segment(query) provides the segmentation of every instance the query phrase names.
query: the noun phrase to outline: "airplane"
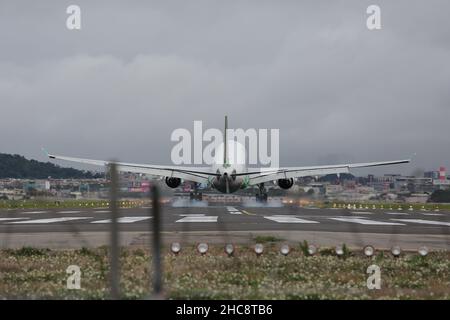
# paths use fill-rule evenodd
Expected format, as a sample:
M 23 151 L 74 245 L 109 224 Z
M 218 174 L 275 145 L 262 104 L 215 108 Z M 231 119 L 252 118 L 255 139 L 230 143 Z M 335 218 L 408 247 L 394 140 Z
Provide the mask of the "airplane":
M 229 160 L 230 148 L 242 159 L 242 153 L 245 159 L 245 149 L 242 145 L 237 148 L 233 149 L 233 140 L 227 140 L 228 119 L 225 115 L 224 141 L 228 143 L 223 143 L 218 146 L 214 163 L 209 167 L 190 167 L 127 163 L 123 162 L 115 162 L 118 171 L 153 175 L 164 179 L 168 187 L 173 188 L 179 187 L 183 180 L 205 185 L 226 194 L 230 194 L 242 189 L 258 187 L 258 192 L 255 197 L 257 201 L 266 202 L 268 195 L 264 184 L 273 180 L 281 189 L 290 189 L 294 184 L 294 179 L 307 176 L 319 176 L 333 174 L 349 173 L 351 169 L 410 163 L 410 159 L 389 161 L 330 165 L 295 167 L 286 167 L 273 169 L 249 171 L 245 163 Z M 61 160 L 99 166 L 109 166 L 111 162 L 103 160 L 98 160 L 70 157 L 51 154 L 42 149 L 50 159 Z M 202 193 L 195 192 L 190 194 L 192 200 L 202 200 Z

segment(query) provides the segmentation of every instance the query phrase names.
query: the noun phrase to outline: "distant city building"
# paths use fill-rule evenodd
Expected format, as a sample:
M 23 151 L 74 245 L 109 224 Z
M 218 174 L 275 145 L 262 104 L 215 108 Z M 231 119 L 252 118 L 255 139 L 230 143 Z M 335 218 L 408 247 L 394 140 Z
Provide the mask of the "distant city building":
M 439 172 L 439 180 L 444 181 L 442 180 L 446 180 L 446 168 L 444 167 L 440 167 Z
M 428 172 L 424 172 L 424 178 L 439 179 L 439 171 L 426 171 Z

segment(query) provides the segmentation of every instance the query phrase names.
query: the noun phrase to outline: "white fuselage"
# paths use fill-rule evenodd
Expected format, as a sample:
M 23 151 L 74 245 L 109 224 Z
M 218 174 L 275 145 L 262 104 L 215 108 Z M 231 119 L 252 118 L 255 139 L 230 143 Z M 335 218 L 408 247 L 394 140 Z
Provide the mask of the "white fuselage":
M 232 193 L 242 188 L 246 187 L 245 176 L 235 176 L 235 174 L 239 174 L 247 172 L 245 147 L 241 144 L 230 139 L 227 144 L 227 155 L 225 160 L 224 153 L 224 145 L 223 143 L 218 146 L 215 153 L 214 161 L 211 170 L 218 175 L 211 180 L 211 186 L 217 190 L 224 193 Z

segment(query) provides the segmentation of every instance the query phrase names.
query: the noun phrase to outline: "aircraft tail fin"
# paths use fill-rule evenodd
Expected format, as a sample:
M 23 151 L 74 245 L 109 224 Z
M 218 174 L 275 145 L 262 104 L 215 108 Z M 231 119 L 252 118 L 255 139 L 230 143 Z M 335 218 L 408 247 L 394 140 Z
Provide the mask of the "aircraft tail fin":
M 224 134 L 224 165 L 225 167 L 228 163 L 228 153 L 227 146 L 228 142 L 227 138 L 228 120 L 228 118 L 226 114 L 225 116 Z

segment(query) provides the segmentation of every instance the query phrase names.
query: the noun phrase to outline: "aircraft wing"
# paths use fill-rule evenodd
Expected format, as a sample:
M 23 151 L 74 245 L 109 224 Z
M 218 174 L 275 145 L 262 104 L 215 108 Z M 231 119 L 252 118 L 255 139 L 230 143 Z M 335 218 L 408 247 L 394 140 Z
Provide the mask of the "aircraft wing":
M 118 171 L 138 173 L 146 174 L 163 177 L 172 177 L 199 183 L 209 183 L 209 177 L 215 175 L 208 170 L 211 168 L 205 167 L 189 167 L 167 166 L 155 165 L 115 162 L 117 166 Z M 79 158 L 55 155 L 54 154 L 50 154 L 45 151 L 46 155 L 51 159 L 54 159 L 99 166 L 107 166 L 111 163 L 110 161 Z
M 409 160 L 401 160 L 378 162 L 362 163 L 346 164 L 323 166 L 297 167 L 288 167 L 275 170 L 262 171 L 258 173 L 250 173 L 247 175 L 249 179 L 249 185 L 255 185 L 266 182 L 282 179 L 298 178 L 308 176 L 319 176 L 333 174 L 349 173 L 351 168 L 360 168 L 391 165 L 406 163 L 411 162 Z

